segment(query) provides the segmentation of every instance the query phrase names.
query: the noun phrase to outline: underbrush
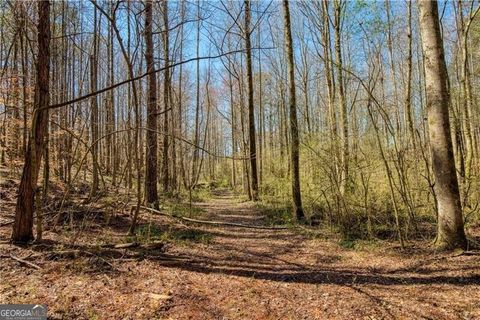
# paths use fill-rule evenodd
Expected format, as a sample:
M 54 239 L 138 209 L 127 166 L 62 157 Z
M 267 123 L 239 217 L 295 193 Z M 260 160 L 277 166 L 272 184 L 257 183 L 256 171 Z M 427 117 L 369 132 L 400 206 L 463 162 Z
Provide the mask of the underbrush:
M 314 203 L 308 201 L 309 197 L 304 195 L 303 209 L 306 216 L 306 223 L 312 227 L 321 229 L 326 228 L 340 234 L 342 239 L 346 241 L 379 239 L 386 240 L 393 240 L 398 238 L 398 234 L 393 209 L 388 201 L 377 200 L 370 203 L 367 211 L 364 207 L 357 207 L 347 204 L 353 202 L 352 198 L 343 200 L 346 204 L 337 207 L 323 201 L 318 200 Z M 426 238 L 430 238 L 434 237 L 435 231 L 435 216 L 424 212 L 418 211 L 414 217 L 411 217 L 406 210 L 399 210 L 399 220 L 403 237 L 409 239 Z M 291 225 L 295 223 L 292 214 L 292 203 L 283 197 L 265 196 L 257 206 L 265 216 L 268 224 L 273 225 Z
M 170 243 L 177 243 L 181 244 L 192 243 L 201 243 L 206 244 L 210 243 L 213 237 L 210 233 L 195 229 L 187 228 L 189 229 L 181 229 L 171 228 L 165 229 L 154 225 L 148 224 L 150 225 L 143 225 L 138 227 L 136 231 L 136 235 L 135 240 L 141 243 L 147 243 L 153 241 L 160 241 Z
M 392 240 L 397 241 L 399 237 L 396 219 L 397 214 L 402 237 L 406 240 L 422 240 L 434 238 L 436 221 L 434 201 L 427 183 L 423 177 L 421 164 L 411 162 L 406 164 L 408 193 L 402 193 L 397 176 L 393 177 L 394 181 L 395 210 L 383 163 L 374 154 L 362 155 L 351 165 L 350 178 L 344 193 L 340 192 L 335 163 L 322 159 L 323 153 L 315 153 L 308 149 L 302 149 L 301 183 L 303 207 L 307 222 L 312 228 L 329 230 L 339 235 L 342 240 L 341 245 L 347 247 L 354 247 L 358 241 Z M 261 202 L 258 206 L 270 224 L 293 224 L 291 197 L 291 183 L 287 159 L 277 161 L 264 172 L 261 189 Z M 475 221 L 473 213 L 470 220 Z
M 293 225 L 294 222 L 292 218 L 291 211 L 291 206 L 287 205 L 275 204 L 263 201 L 257 203 L 256 207 L 262 214 L 265 218 L 265 224 L 270 226 L 279 225 Z
M 194 206 L 190 206 L 189 204 L 181 203 L 175 203 L 171 202 L 166 204 L 166 208 L 165 208 L 168 213 L 173 216 L 180 217 L 196 218 L 200 216 L 201 216 L 201 214 L 205 212 L 205 210 L 201 208 Z
M 190 195 L 191 197 L 191 201 L 194 202 L 205 202 L 212 198 L 212 188 L 211 188 L 206 184 L 201 184 L 197 185 L 195 189 L 192 190 L 190 194 L 189 190 L 187 190 L 181 189 L 181 190 L 178 195 L 177 199 L 183 202 L 189 202 L 190 200 Z M 166 197 L 169 198 L 173 198 L 171 197 Z

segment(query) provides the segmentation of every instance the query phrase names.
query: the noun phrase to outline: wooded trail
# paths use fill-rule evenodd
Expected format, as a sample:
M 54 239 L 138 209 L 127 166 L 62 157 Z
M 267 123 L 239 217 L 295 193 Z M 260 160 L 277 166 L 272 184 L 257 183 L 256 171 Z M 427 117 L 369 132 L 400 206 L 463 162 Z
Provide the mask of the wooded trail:
M 424 257 L 422 252 L 401 253 L 397 248 L 386 248 L 380 255 L 377 248 L 370 250 L 347 250 L 330 241 L 310 238 L 290 230 L 254 230 L 242 228 L 201 227 L 215 236 L 209 247 L 177 253 L 190 257 L 189 262 L 182 265 L 179 286 L 180 298 L 163 314 L 172 318 L 257 319 L 396 319 L 400 318 L 439 319 L 467 318 L 471 315 L 480 316 L 480 310 L 476 302 L 480 297 L 478 292 L 480 281 L 478 258 L 437 256 Z M 208 219 L 253 225 L 264 225 L 265 217 L 249 202 L 239 202 L 232 194 L 219 194 L 209 202 L 196 204 L 207 211 Z M 447 272 L 444 268 L 445 264 L 449 266 Z M 451 308 L 454 299 L 456 307 Z
M 46 301 L 53 318 L 98 319 L 397 319 L 472 319 L 480 317 L 480 280 L 478 255 L 431 254 L 427 251 L 412 250 L 403 253 L 395 246 L 377 248 L 373 245 L 355 249 L 346 249 L 334 241 L 306 235 L 297 229 L 275 230 L 261 230 L 238 227 L 195 224 L 183 225 L 164 216 L 162 221 L 143 215 L 142 225 L 167 227 L 170 232 L 183 232 L 186 238 L 193 234 L 198 236 L 199 241 L 174 242 L 160 248 L 146 249 L 138 247 L 97 251 L 88 246 L 77 246 L 77 254 L 70 258 L 58 253 L 40 263 L 42 270 L 35 270 L 10 259 L 2 259 L 2 274 L 11 274 L 0 286 L 2 301 L 18 301 L 28 291 L 28 302 L 34 297 Z M 218 192 L 208 202 L 194 203 L 201 213 L 201 219 L 260 226 L 266 225 L 266 217 L 250 202 L 242 202 L 229 192 Z M 2 250 L 11 253 L 18 248 L 5 243 Z M 15 268 L 26 268 L 21 272 L 13 273 Z M 47 251 L 38 250 L 37 256 Z M 87 250 L 90 255 L 82 255 Z
M 47 304 L 50 319 L 480 319 L 480 104 L 480 1 L 214 1 L 121 1 L 38 1 L 6 1 L 0 8 L 0 304 Z

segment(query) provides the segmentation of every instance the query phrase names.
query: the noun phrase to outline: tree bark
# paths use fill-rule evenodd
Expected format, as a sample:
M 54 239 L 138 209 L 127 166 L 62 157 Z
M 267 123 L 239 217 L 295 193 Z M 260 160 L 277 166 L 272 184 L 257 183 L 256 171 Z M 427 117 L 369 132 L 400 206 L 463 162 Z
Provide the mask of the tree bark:
M 253 76 L 252 65 L 251 42 L 250 35 L 251 37 L 250 24 L 251 19 L 250 4 L 250 0 L 244 0 L 245 8 L 245 40 L 246 44 L 247 84 L 248 108 L 248 112 L 249 144 L 251 181 L 252 201 L 258 201 L 258 176 L 257 169 L 256 146 L 255 120 L 254 107 Z
M 348 128 L 347 109 L 343 76 L 343 64 L 341 42 L 341 32 L 342 10 L 342 0 L 334 0 L 334 8 L 335 12 L 334 17 L 335 43 L 336 62 L 337 70 L 338 89 L 339 99 L 340 122 L 341 134 L 341 164 L 340 187 L 340 192 L 344 195 L 349 178 L 348 168 L 349 154 Z
M 35 87 L 34 106 L 35 110 L 32 119 L 32 125 L 20 184 L 18 194 L 13 227 L 12 240 L 18 242 L 26 242 L 33 239 L 33 223 L 34 201 L 38 176 L 41 160 L 45 145 L 45 137 L 47 134 L 48 110 L 43 108 L 49 106 L 49 82 L 50 60 L 50 47 L 49 49 L 51 35 L 50 30 L 50 1 L 38 1 L 37 6 L 39 18 L 37 30 L 38 48 L 36 67 L 37 74 Z
M 407 31 L 408 45 L 407 72 L 406 94 L 405 101 L 405 116 L 407 123 L 410 139 L 412 143 L 414 150 L 416 150 L 416 141 L 415 136 L 414 123 L 412 113 L 412 79 L 413 61 L 412 38 L 412 3 L 407 1 L 408 11 L 408 27 Z
M 293 210 L 294 218 L 298 221 L 304 220 L 305 216 L 303 212 L 300 185 L 299 160 L 299 137 L 297 116 L 294 67 L 294 61 L 290 19 L 289 2 L 288 0 L 283 0 L 285 31 L 285 46 L 287 58 L 289 89 L 289 110 L 291 142 L 290 157 L 291 155 L 291 172 L 292 176 L 291 179 L 292 186 Z
M 340 170 L 338 150 L 338 141 L 337 118 L 335 107 L 335 102 L 336 98 L 335 93 L 334 69 L 333 64 L 331 48 L 330 22 L 328 1 L 322 1 L 321 11 L 323 24 L 322 37 L 322 43 L 324 59 L 325 79 L 327 87 L 328 103 L 328 120 L 330 140 L 330 151 L 334 158 L 336 179 L 338 179 L 338 174 Z
M 466 248 L 467 244 L 464 229 L 458 182 L 456 174 L 448 113 L 450 98 L 447 83 L 448 78 L 438 15 L 438 5 L 436 1 L 419 1 L 420 30 L 422 38 L 422 46 L 425 59 L 424 65 L 427 101 L 428 132 L 431 145 L 432 162 L 435 179 L 435 189 L 438 199 L 438 218 L 436 246 L 443 249 Z
M 471 17 L 466 23 L 463 13 L 463 5 L 461 0 L 458 1 L 459 23 L 459 27 L 460 31 L 458 35 L 461 54 L 461 90 L 463 94 L 462 106 L 463 116 L 462 118 L 464 135 L 465 160 L 464 164 L 465 172 L 465 177 L 467 181 L 471 178 L 472 174 L 475 146 L 475 139 L 473 125 L 474 112 L 472 106 L 473 102 L 472 87 L 472 83 L 469 64 L 470 66 L 468 39 L 468 33 L 470 25 L 473 19 Z
M 147 204 L 152 204 L 158 208 L 157 175 L 157 99 L 156 74 L 152 72 L 148 77 L 148 92 L 147 115 L 147 121 L 146 125 L 148 129 L 146 133 L 146 151 L 145 164 L 146 168 L 145 179 L 145 191 Z M 154 71 L 153 45 L 152 26 L 152 1 L 148 0 L 145 3 L 145 41 L 146 47 L 145 56 L 147 71 L 148 72 Z
M 194 143 L 197 147 L 199 145 L 200 135 L 200 127 L 199 129 L 200 121 L 200 66 L 200 62 L 198 59 L 196 62 L 196 99 L 195 120 Z M 197 165 L 199 157 L 199 149 L 195 148 L 193 151 L 192 167 L 191 174 L 191 180 L 190 184 L 189 189 L 193 189 L 195 187 L 197 174 Z M 197 2 L 197 17 L 196 44 L 196 54 L 199 58 L 200 50 L 200 2 Z
M 94 197 L 97 193 L 99 187 L 98 156 L 99 146 L 98 142 L 99 134 L 99 122 L 98 99 L 97 95 L 91 98 L 91 112 L 90 116 L 91 120 L 91 140 L 93 144 L 92 151 L 92 181 L 90 197 Z M 94 20 L 93 43 L 93 52 L 90 56 L 90 88 L 91 92 L 97 92 L 98 61 L 98 48 L 99 42 L 97 33 L 98 31 L 97 22 L 97 10 L 95 7 L 94 12 Z
M 112 183 L 115 187 L 116 183 L 117 171 L 117 140 L 116 136 L 112 134 L 107 136 L 107 167 L 109 172 L 112 176 Z M 109 134 L 116 130 L 115 99 L 113 90 L 110 90 L 108 98 L 108 104 L 106 120 L 106 133 Z M 113 22 L 110 21 L 108 36 L 108 48 L 109 78 L 109 85 L 113 85 L 115 81 L 114 66 L 114 57 L 113 26 Z M 114 9 L 115 5 L 113 2 L 110 4 L 111 10 L 111 14 L 114 15 Z

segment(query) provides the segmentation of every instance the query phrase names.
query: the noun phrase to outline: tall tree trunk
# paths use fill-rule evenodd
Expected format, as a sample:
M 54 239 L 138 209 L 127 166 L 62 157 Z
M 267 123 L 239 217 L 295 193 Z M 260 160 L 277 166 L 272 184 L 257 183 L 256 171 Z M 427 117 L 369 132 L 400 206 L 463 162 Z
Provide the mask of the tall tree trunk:
M 322 43 L 324 59 L 325 79 L 327 87 L 328 103 L 328 120 L 330 140 L 330 151 L 334 157 L 335 167 L 335 179 L 338 180 L 338 174 L 340 170 L 338 150 L 338 141 L 337 118 L 335 107 L 335 102 L 336 98 L 335 91 L 334 70 L 331 49 L 331 45 L 330 22 L 328 1 L 322 1 L 322 5 L 321 9 L 323 25 L 322 36 Z
M 243 72 L 242 71 L 238 81 L 239 92 L 240 102 L 240 124 L 242 140 L 241 148 L 242 154 L 245 160 L 242 161 L 242 167 L 243 171 L 242 180 L 245 194 L 247 192 L 248 199 L 252 201 L 252 191 L 250 185 L 250 178 L 248 162 L 248 150 L 247 143 L 245 135 L 245 112 L 244 89 Z M 241 62 L 240 69 L 243 70 L 243 65 Z
M 194 142 L 194 146 L 192 164 L 191 176 L 190 189 L 193 189 L 195 186 L 195 180 L 197 176 L 197 166 L 199 155 L 199 149 L 196 147 L 199 145 L 200 133 L 200 127 L 199 129 L 200 121 L 200 84 L 200 62 L 198 59 L 196 62 L 196 98 L 195 121 Z M 196 56 L 199 57 L 200 51 L 200 0 L 197 4 L 197 17 L 196 44 Z
M 91 109 L 90 113 L 91 123 L 91 131 L 92 153 L 92 181 L 90 197 L 94 197 L 97 193 L 99 186 L 98 158 L 99 146 L 98 140 L 99 136 L 99 122 L 98 99 L 97 95 L 91 98 Z M 93 43 L 93 52 L 90 56 L 90 92 L 97 92 L 98 61 L 98 27 L 97 10 L 95 7 L 94 12 L 94 20 Z
M 170 111 L 167 112 L 170 114 L 169 134 L 170 144 L 170 163 L 171 167 L 170 172 L 170 191 L 175 192 L 178 186 L 177 167 L 177 144 L 176 137 L 178 137 L 177 128 L 176 121 L 177 123 L 175 105 L 173 97 L 173 91 L 172 80 L 174 71 L 173 68 L 171 72 L 169 69 L 169 75 L 165 80 L 165 84 L 167 88 Z M 168 5 L 169 1 L 165 0 L 163 13 L 164 17 L 164 26 L 165 30 L 164 35 L 165 35 L 166 53 L 167 60 L 170 65 L 170 51 L 169 18 L 169 9 Z
M 335 12 L 334 17 L 335 43 L 335 47 L 336 59 L 339 100 L 341 139 L 341 165 L 340 188 L 341 194 L 345 193 L 346 187 L 348 183 L 349 177 L 348 171 L 349 153 L 348 128 L 347 109 L 343 76 L 343 64 L 341 42 L 341 34 L 342 10 L 343 3 L 342 0 L 334 0 L 334 8 Z
M 106 134 L 108 134 L 106 142 L 107 144 L 107 167 L 112 176 L 112 183 L 115 187 L 116 184 L 117 166 L 117 144 L 116 146 L 117 139 L 115 134 L 110 134 L 116 130 L 115 101 L 114 92 L 112 89 L 109 93 L 108 103 L 107 116 Z M 114 68 L 114 54 L 113 31 L 113 23 L 110 21 L 108 36 L 108 51 L 109 73 L 109 84 L 113 85 L 115 81 Z M 114 12 L 115 5 L 113 2 L 110 4 L 111 10 L 111 16 Z
M 145 179 L 145 191 L 147 204 L 152 204 L 158 208 L 157 177 L 157 101 L 156 74 L 152 72 L 148 77 L 148 92 L 147 115 L 146 150 L 145 164 L 146 168 Z M 154 65 L 153 50 L 152 21 L 152 1 L 147 0 L 145 4 L 145 43 L 146 45 L 145 56 L 147 72 L 151 72 L 155 69 Z
M 414 127 L 412 112 L 412 102 L 411 104 L 412 96 L 412 81 L 413 61 L 412 38 L 412 4 L 409 0 L 407 3 L 408 9 L 408 23 L 407 36 L 408 46 L 407 69 L 407 81 L 406 86 L 405 109 L 405 116 L 410 137 L 414 150 L 416 149 L 416 143 Z
M 50 1 L 38 1 L 37 6 L 39 16 L 37 29 L 38 47 L 36 66 L 36 78 L 34 102 L 34 111 L 32 119 L 32 125 L 20 184 L 18 194 L 13 227 L 12 240 L 19 242 L 26 242 L 33 239 L 33 223 L 34 201 L 39 170 L 42 156 L 45 145 L 45 136 L 47 135 L 48 109 L 41 109 L 49 106 L 49 82 L 50 60 L 50 47 L 49 49 L 51 35 L 50 30 Z
M 130 192 L 131 188 L 132 190 L 133 180 L 132 159 L 135 152 L 134 148 L 131 148 L 132 142 L 131 132 L 130 129 L 127 133 L 127 146 L 126 151 L 127 163 L 127 167 L 126 169 L 127 173 L 126 184 Z M 127 1 L 127 54 L 123 53 L 125 63 L 130 63 L 126 59 L 130 59 L 131 53 L 131 26 L 130 22 L 131 10 L 131 1 Z M 135 87 L 133 82 L 132 84 L 128 86 L 127 97 L 128 108 L 127 109 L 127 124 L 126 124 L 129 129 L 132 128 L 132 115 L 131 111 L 132 97 L 132 92 Z M 114 28 L 116 21 L 111 21 Z M 117 40 L 119 40 L 118 37 L 117 35 Z
M 163 96 L 164 100 L 164 111 L 163 118 L 164 116 L 163 130 L 165 133 L 163 137 L 163 162 L 162 166 L 163 176 L 163 189 L 165 193 L 171 191 L 170 170 L 170 138 L 168 134 L 170 133 L 170 123 L 169 118 L 170 111 L 168 111 L 171 103 L 170 98 L 169 81 L 170 77 L 169 60 L 169 38 L 168 31 L 166 30 L 163 34 L 163 39 L 165 68 L 164 73 L 164 92 Z M 166 29 L 168 28 L 168 2 L 165 0 L 163 0 L 163 16 L 165 30 Z
M 184 120 L 183 99 L 183 67 L 182 63 L 179 67 L 178 88 L 178 129 L 179 135 L 182 139 L 184 136 L 184 130 L 183 124 Z M 188 184 L 186 174 L 185 163 L 184 150 L 184 144 L 179 144 L 179 163 L 181 179 L 183 182 L 185 188 L 188 188 Z M 180 28 L 180 37 L 179 60 L 181 61 L 183 60 L 184 36 L 184 27 L 183 22 Z M 182 1 L 181 6 L 181 11 L 180 16 L 181 22 L 185 21 L 186 6 L 185 1 Z
M 472 162 L 474 158 L 475 142 L 475 137 L 473 133 L 473 116 L 474 116 L 472 108 L 473 101 L 471 77 L 469 64 L 470 66 L 468 39 L 468 32 L 473 19 L 471 18 L 465 22 L 465 18 L 463 14 L 463 5 L 461 0 L 458 1 L 459 23 L 459 27 L 460 31 L 458 37 L 460 42 L 461 60 L 461 85 L 463 96 L 462 104 L 463 120 L 463 127 L 465 143 L 464 147 L 465 149 L 465 161 L 464 165 L 465 169 L 465 177 L 467 181 L 471 178 L 472 172 Z
M 300 183 L 299 162 L 299 136 L 297 118 L 295 85 L 294 64 L 293 48 L 291 30 L 289 4 L 288 0 L 283 0 L 285 31 L 285 46 L 287 58 L 289 89 L 289 110 L 291 142 L 291 162 L 293 210 L 294 217 L 298 222 L 305 219 L 302 206 Z
M 246 44 L 247 84 L 248 110 L 249 145 L 251 173 L 251 179 L 252 201 L 258 201 L 258 177 L 257 168 L 256 145 L 255 120 L 253 82 L 252 58 L 251 47 L 251 42 L 250 35 L 251 37 L 250 24 L 251 19 L 250 4 L 250 0 L 244 0 L 245 8 L 245 40 Z
M 396 74 L 396 70 L 394 60 L 393 44 L 392 29 L 392 25 L 390 7 L 390 1 L 385 1 L 386 12 L 387 18 L 387 45 L 389 56 L 389 63 L 390 65 L 389 72 L 391 83 L 393 87 L 393 102 L 391 106 L 391 110 L 395 117 L 396 130 L 394 139 L 400 140 L 398 136 L 401 135 L 402 128 L 400 124 L 400 117 L 399 113 L 398 102 L 397 104 L 399 98 L 397 85 Z
M 261 49 L 258 52 L 258 94 L 258 106 L 259 104 L 258 113 L 258 123 L 259 127 L 258 138 L 258 163 L 259 167 L 258 170 L 259 184 L 261 189 L 264 173 L 263 168 L 264 168 L 263 164 L 265 156 L 264 153 L 265 151 L 263 147 L 264 139 L 264 112 L 263 97 L 262 76 L 262 72 Z M 261 31 L 260 19 L 257 28 L 257 47 L 260 48 L 261 46 L 261 36 L 260 29 Z M 257 9 L 260 4 L 260 0 L 257 3 Z
M 233 87 L 232 75 L 231 71 L 231 61 L 229 58 L 228 63 L 228 79 L 229 91 L 230 105 L 231 119 L 230 117 L 231 125 L 231 135 L 232 153 L 231 184 L 232 188 L 235 192 L 237 183 L 236 180 L 236 160 L 234 159 L 236 154 L 236 135 L 235 130 L 236 122 L 234 102 Z M 230 46 L 230 39 L 228 39 L 229 43 Z
M 28 121 L 28 104 L 27 100 L 29 99 L 28 86 L 29 70 L 28 66 L 26 42 L 25 37 L 26 39 L 26 24 L 25 11 L 23 3 L 19 3 L 18 9 L 20 10 L 19 25 L 21 25 L 22 31 L 19 37 L 20 46 L 21 50 L 22 74 L 22 96 L 23 120 L 22 143 L 22 155 L 25 156 L 27 151 L 27 145 L 28 129 L 27 125 Z
M 19 102 L 19 72 L 18 68 L 19 54 L 19 43 L 18 39 L 14 39 L 14 50 L 13 69 L 12 85 L 13 95 L 12 102 L 15 107 L 13 110 L 13 133 L 11 150 L 12 160 L 17 158 L 21 153 L 21 146 L 19 142 L 20 134 L 20 129 L 19 125 L 20 121 Z M 16 27 L 19 33 L 21 32 L 21 25 L 17 25 Z
M 458 182 L 456 174 L 448 113 L 450 98 L 447 83 L 447 72 L 438 16 L 438 5 L 436 1 L 419 1 L 420 30 L 422 38 L 422 44 L 425 61 L 424 65 L 427 101 L 428 130 L 431 147 L 433 170 L 435 178 L 435 189 L 438 199 L 438 218 L 436 246 L 440 248 L 465 248 L 467 244 L 464 228 Z

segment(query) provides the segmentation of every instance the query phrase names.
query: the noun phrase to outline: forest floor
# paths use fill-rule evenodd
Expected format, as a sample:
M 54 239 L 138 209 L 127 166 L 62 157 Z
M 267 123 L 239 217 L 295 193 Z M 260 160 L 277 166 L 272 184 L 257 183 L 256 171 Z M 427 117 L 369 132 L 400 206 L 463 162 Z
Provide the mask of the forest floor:
M 129 224 L 128 210 L 111 216 L 100 209 L 90 211 L 89 222 L 83 217 L 82 227 L 47 229 L 42 242 L 24 246 L 9 244 L 11 225 L 3 225 L 12 218 L 14 201 L 4 194 L 0 208 L 0 276 L 0 303 L 43 303 L 48 305 L 50 319 L 480 319 L 480 254 L 474 251 L 462 253 L 439 253 L 427 248 L 428 242 L 417 242 L 402 252 L 397 244 L 388 242 L 349 249 L 341 246 L 339 242 L 320 235 L 315 236 L 295 229 L 266 230 L 182 223 L 167 217 L 143 212 L 140 226 L 141 234 L 157 235 L 160 240 L 123 248 L 115 247 L 115 243 L 127 243 L 132 240 L 124 236 Z M 263 213 L 250 202 L 242 202 L 229 192 L 216 192 L 211 200 L 194 204 L 198 212 L 196 218 L 261 226 L 266 223 Z

